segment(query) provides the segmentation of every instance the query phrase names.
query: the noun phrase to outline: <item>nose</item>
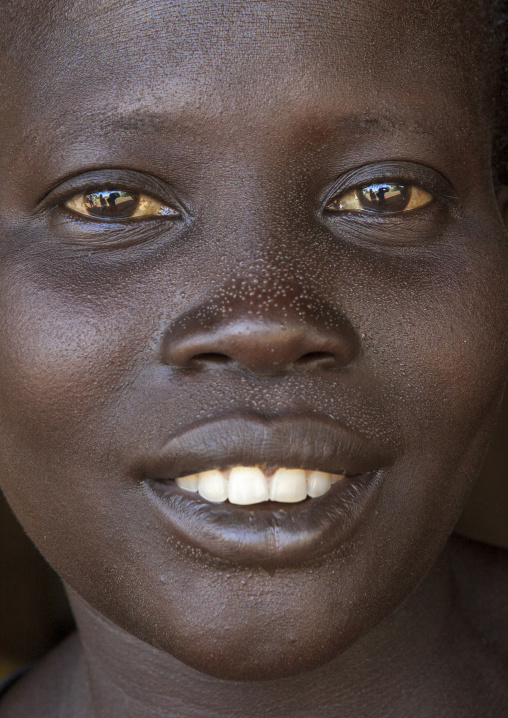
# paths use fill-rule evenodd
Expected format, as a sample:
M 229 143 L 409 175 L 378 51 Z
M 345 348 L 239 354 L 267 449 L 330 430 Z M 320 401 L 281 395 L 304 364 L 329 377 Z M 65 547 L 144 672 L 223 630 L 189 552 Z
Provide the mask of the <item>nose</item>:
M 265 301 L 257 304 L 237 302 L 232 308 L 213 301 L 197 307 L 181 316 L 167 328 L 162 341 L 162 361 L 167 365 L 188 369 L 215 369 L 227 365 L 245 370 L 258 376 L 273 376 L 302 368 L 313 370 L 345 367 L 354 360 L 360 349 L 357 334 L 352 326 L 338 310 L 316 299 L 306 299 L 304 304 L 290 297 L 283 306 L 269 306 Z

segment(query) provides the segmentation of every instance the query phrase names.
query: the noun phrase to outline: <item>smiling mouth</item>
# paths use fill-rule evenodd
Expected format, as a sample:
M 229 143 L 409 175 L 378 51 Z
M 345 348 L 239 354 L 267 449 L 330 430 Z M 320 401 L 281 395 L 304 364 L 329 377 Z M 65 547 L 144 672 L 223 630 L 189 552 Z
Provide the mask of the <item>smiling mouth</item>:
M 375 505 L 385 469 L 393 460 L 387 451 L 367 441 L 327 418 L 301 415 L 269 418 L 241 415 L 195 425 L 170 439 L 157 455 L 150 457 L 141 464 L 142 484 L 164 531 L 168 530 L 178 541 L 201 553 L 241 565 L 257 565 L 274 568 L 295 566 L 321 558 L 341 547 L 361 525 Z

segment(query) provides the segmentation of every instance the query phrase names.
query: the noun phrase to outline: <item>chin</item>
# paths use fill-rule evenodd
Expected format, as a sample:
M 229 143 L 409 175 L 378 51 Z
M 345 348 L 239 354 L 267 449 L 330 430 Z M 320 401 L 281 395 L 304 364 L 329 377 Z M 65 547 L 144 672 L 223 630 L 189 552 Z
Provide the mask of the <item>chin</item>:
M 188 641 L 187 646 L 190 650 L 176 651 L 173 646 L 169 647 L 173 656 L 191 668 L 209 676 L 228 681 L 265 681 L 281 679 L 301 674 L 318 668 L 328 663 L 346 650 L 355 638 L 344 636 L 342 640 L 330 637 L 325 630 L 319 635 L 305 635 L 305 626 L 297 626 L 299 635 L 292 633 L 290 628 L 285 639 L 273 640 L 259 629 L 258 631 L 247 631 L 242 641 L 232 640 L 210 641 L 207 647 Z

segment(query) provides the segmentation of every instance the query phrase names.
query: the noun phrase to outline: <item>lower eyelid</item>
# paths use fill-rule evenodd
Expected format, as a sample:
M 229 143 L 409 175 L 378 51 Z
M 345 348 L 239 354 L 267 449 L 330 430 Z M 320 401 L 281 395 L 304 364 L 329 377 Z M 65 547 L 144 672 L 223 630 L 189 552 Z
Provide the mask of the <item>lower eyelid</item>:
M 98 250 L 121 249 L 158 241 L 158 237 L 163 237 L 165 241 L 170 241 L 174 231 L 178 232 L 183 227 L 179 223 L 158 218 L 147 217 L 128 221 L 104 220 L 94 221 L 94 218 L 90 218 L 69 210 L 64 209 L 51 214 L 49 218 L 51 225 L 52 236 L 61 243 L 86 251 Z

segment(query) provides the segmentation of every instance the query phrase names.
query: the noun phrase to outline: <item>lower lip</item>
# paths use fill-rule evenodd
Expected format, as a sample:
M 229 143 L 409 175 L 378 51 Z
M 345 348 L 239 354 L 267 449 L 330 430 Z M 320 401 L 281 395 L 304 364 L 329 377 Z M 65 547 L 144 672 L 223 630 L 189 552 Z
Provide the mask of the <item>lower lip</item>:
M 233 564 L 271 568 L 293 567 L 323 559 L 339 549 L 350 539 L 374 509 L 381 484 L 381 470 L 349 477 L 334 484 L 325 495 L 293 504 L 285 504 L 268 502 L 250 506 L 237 506 L 226 502 L 218 504 L 208 502 L 197 494 L 182 490 L 172 481 L 147 480 L 144 485 L 148 498 L 167 528 L 188 546 Z

